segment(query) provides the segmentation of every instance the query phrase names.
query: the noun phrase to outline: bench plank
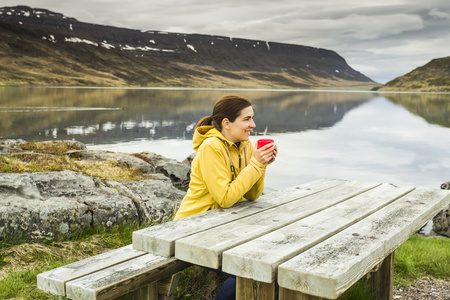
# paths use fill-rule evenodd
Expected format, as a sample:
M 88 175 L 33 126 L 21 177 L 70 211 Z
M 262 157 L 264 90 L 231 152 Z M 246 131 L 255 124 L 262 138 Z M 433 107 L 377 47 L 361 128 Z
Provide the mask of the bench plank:
M 146 252 L 133 249 L 131 244 L 127 246 L 116 249 L 94 256 L 60 267 L 38 274 L 37 279 L 37 285 L 39 289 L 61 296 L 65 296 L 65 284 L 69 281 L 92 273 L 97 271 L 114 265 L 146 254 Z
M 306 218 L 224 252 L 223 257 L 223 271 L 230 274 L 251 279 L 262 282 L 270 283 L 276 280 L 278 266 L 282 263 L 324 240 L 385 206 L 395 200 L 414 190 L 414 187 L 399 187 L 389 184 L 384 184 L 375 188 Z
M 110 267 L 75 280 L 66 283 L 67 298 L 71 299 L 88 300 L 100 300 L 113 299 L 136 290 L 151 283 L 174 274 L 190 266 L 190 264 L 173 258 L 168 258 L 155 255 L 149 253 L 144 255 L 120 264 L 115 265 Z
M 255 238 L 292 223 L 336 204 L 377 186 L 381 184 L 370 182 L 358 182 L 352 181 L 303 198 L 299 200 L 290 202 L 232 222 L 177 240 L 175 244 L 175 257 L 196 264 L 216 269 L 220 267 L 222 263 L 222 252 Z
M 249 207 L 243 202 L 235 204 L 232 208 L 226 209 L 218 209 L 199 214 L 174 221 L 153 226 L 133 232 L 133 247 L 138 250 L 145 251 L 166 257 L 172 257 L 175 252 L 175 240 L 209 229 L 212 225 L 217 226 L 224 224 L 232 220 L 236 220 L 276 206 L 282 204 L 310 195 L 347 182 L 346 180 L 326 179 L 322 179 L 291 188 L 279 192 L 275 192 L 262 196 Z
M 450 191 L 421 188 L 417 189 L 361 221 L 351 226 L 320 244 L 313 247 L 279 266 L 278 271 L 278 282 L 280 287 L 297 291 L 306 294 L 331 299 L 335 299 L 375 266 L 393 252 L 399 246 L 426 223 L 444 207 L 450 203 Z

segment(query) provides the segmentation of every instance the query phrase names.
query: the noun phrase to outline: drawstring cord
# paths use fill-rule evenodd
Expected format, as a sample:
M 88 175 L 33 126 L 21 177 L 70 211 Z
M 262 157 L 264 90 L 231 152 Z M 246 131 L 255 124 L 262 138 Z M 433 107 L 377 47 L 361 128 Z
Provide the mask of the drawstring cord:
M 231 167 L 232 177 L 232 181 L 234 181 L 235 175 L 235 170 L 231 157 L 228 145 L 228 142 L 226 141 L 224 141 L 227 149 L 227 151 L 229 158 Z
M 235 168 L 232 161 L 227 141 L 224 141 L 224 142 L 226 146 L 227 151 L 230 162 L 230 166 L 232 174 L 232 180 L 233 182 L 236 176 L 235 173 Z M 244 154 L 245 162 L 245 166 L 247 166 L 248 162 L 247 164 L 246 150 L 244 146 Z

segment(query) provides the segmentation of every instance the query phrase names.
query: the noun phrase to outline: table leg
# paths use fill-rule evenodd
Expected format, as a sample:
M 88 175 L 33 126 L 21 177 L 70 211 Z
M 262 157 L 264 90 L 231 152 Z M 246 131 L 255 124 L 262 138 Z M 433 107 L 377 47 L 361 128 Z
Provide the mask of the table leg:
M 267 283 L 261 282 L 250 279 L 240 277 L 236 277 L 236 300 L 274 300 L 278 299 L 277 282 Z
M 389 300 L 393 299 L 394 272 L 394 266 L 395 250 L 383 260 L 383 262 L 379 265 L 378 269 L 368 274 L 368 284 L 373 290 L 376 294 L 377 299 L 384 300 Z
M 158 284 L 157 282 L 153 282 L 135 291 L 124 296 L 124 300 L 149 300 L 158 299 Z
M 279 300 L 326 300 L 326 298 L 319 297 L 306 294 L 296 291 L 280 287 L 279 290 Z

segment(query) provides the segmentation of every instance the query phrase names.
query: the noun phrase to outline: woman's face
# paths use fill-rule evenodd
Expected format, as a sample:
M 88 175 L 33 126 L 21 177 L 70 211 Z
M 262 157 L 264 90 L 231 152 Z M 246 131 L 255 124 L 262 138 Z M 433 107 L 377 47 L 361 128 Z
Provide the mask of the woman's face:
M 241 111 L 240 115 L 236 118 L 234 122 L 227 122 L 226 126 L 222 130 L 223 135 L 230 141 L 234 143 L 244 141 L 248 141 L 253 128 L 256 126 L 253 120 L 254 112 L 252 107 L 248 106 Z

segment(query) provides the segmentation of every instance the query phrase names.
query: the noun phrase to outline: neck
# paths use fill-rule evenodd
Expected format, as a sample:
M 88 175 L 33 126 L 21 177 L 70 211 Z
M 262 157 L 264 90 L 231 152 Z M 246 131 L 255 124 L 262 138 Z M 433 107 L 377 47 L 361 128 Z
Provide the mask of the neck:
M 222 134 L 225 138 L 226 139 L 231 142 L 234 143 L 240 142 L 241 141 L 237 141 L 232 139 L 231 138 L 225 130 L 222 130 L 221 132 Z

